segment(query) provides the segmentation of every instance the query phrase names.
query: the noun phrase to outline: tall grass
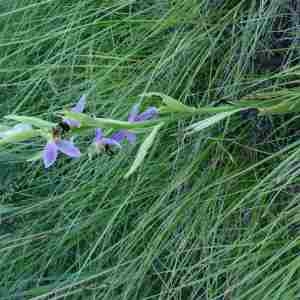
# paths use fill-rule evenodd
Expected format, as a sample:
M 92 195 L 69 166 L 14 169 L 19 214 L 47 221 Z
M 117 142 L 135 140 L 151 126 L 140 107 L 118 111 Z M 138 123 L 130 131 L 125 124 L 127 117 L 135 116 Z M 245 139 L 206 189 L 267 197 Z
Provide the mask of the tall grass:
M 296 299 L 299 294 L 299 151 L 299 123 L 297 113 L 283 116 L 235 116 L 215 127 L 187 137 L 182 132 L 193 120 L 183 120 L 166 128 L 154 145 L 141 169 L 127 180 L 122 179 L 133 160 L 138 145 L 126 148 L 112 158 L 102 155 L 92 160 L 60 160 L 55 167 L 46 172 L 40 162 L 24 163 L 22 159 L 30 145 L 20 144 L 0 151 L 1 226 L 0 293 L 2 299 L 215 299 Z M 298 98 L 300 94 L 298 78 L 298 7 L 296 1 L 260 1 L 156 0 L 132 1 L 80 0 L 75 1 L 43 0 L 0 1 L 0 114 L 16 113 L 35 115 L 55 121 L 55 113 L 75 102 L 83 92 L 90 90 L 87 110 L 98 115 L 125 119 L 128 111 L 144 92 L 153 91 L 168 94 L 185 103 L 196 105 L 216 105 L 218 101 L 267 100 L 270 93 Z M 36 142 L 35 149 L 43 146 Z

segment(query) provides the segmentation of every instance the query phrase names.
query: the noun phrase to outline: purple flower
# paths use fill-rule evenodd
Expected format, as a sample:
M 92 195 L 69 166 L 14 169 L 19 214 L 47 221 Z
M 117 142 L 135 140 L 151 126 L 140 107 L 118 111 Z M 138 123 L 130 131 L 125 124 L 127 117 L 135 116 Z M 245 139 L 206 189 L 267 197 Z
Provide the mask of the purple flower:
M 86 95 L 82 95 L 77 103 L 71 110 L 73 112 L 79 113 L 83 112 L 84 109 L 86 104 Z M 80 123 L 79 121 L 65 118 L 63 118 L 63 122 L 70 126 L 71 128 L 74 127 L 80 127 Z
M 105 149 L 105 145 L 111 146 L 115 146 L 119 148 L 121 148 L 121 146 L 118 141 L 114 140 L 116 139 L 109 138 L 105 138 L 101 129 L 99 128 L 98 127 L 95 131 L 95 137 L 94 142 L 96 146 L 97 150 L 101 150 Z
M 139 105 L 137 104 L 135 105 L 134 105 L 130 112 L 128 116 L 128 122 L 132 123 L 145 121 L 148 120 L 152 119 L 158 115 L 158 109 L 155 107 L 150 107 L 145 111 L 141 113 L 139 113 Z M 125 139 L 131 144 L 135 143 L 136 139 L 136 134 L 131 132 L 127 130 L 120 130 L 112 135 L 112 139 L 113 139 L 119 143 Z
M 53 140 L 48 141 L 43 151 L 43 160 L 45 168 L 47 168 L 53 165 L 57 159 L 58 155 L 58 152 L 61 152 L 65 154 L 70 157 L 75 158 L 79 157 L 81 155 L 80 151 L 71 141 L 55 138 L 51 139 Z

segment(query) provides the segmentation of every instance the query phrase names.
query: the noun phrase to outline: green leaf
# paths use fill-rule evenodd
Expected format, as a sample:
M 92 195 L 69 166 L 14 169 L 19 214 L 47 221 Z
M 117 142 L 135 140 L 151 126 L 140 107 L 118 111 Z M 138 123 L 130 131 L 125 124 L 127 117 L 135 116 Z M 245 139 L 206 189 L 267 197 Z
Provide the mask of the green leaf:
M 0 215 L 4 214 L 9 213 L 18 209 L 17 207 L 5 205 L 0 205 Z
M 300 101 L 294 100 L 285 100 L 276 105 L 271 106 L 266 108 L 260 109 L 260 111 L 262 115 L 269 114 L 276 114 L 295 113 L 300 112 Z
M 187 127 L 186 130 L 188 135 L 193 133 L 198 132 L 213 125 L 230 116 L 240 111 L 245 110 L 243 109 L 235 109 L 235 110 L 223 112 L 217 114 L 213 116 L 206 119 L 202 120 Z
M 167 107 L 164 110 L 164 112 L 173 112 L 190 113 L 194 113 L 198 110 L 196 108 L 188 106 L 180 102 L 169 96 L 162 93 L 153 92 L 147 93 L 143 94 L 143 96 L 149 97 L 153 96 L 157 96 L 161 98 L 163 102 Z
M 35 153 L 26 159 L 27 162 L 34 162 L 41 159 L 43 154 L 43 151 L 37 151 L 39 152 Z
M 153 125 L 157 124 L 158 120 L 131 123 L 131 122 L 112 120 L 114 119 L 102 118 L 94 118 L 82 113 L 77 113 L 68 111 L 64 111 L 64 116 L 69 119 L 75 120 L 80 122 L 81 126 L 81 127 L 102 128 L 124 129 L 146 128 L 153 127 Z
M 240 108 L 255 108 L 260 109 L 267 108 L 278 104 L 282 101 L 279 99 L 272 99 L 268 100 L 241 100 L 237 101 L 234 103 L 235 107 Z
M 130 177 L 137 169 L 143 162 L 146 156 L 154 141 L 156 136 L 160 129 L 164 124 L 165 123 L 159 123 L 159 124 L 155 126 L 150 134 L 144 141 L 140 147 L 133 163 L 131 167 L 124 177 L 126 179 Z
M 36 117 L 32 117 L 15 115 L 8 115 L 4 118 L 16 121 L 22 123 L 29 124 L 36 127 L 43 129 L 50 129 L 56 126 L 56 124 L 51 122 L 46 121 L 42 119 Z
M 19 142 L 28 140 L 34 137 L 41 136 L 41 134 L 40 130 L 27 130 L 25 131 L 13 134 L 10 134 L 10 135 L 0 139 L 0 146 L 3 145 L 5 145 L 11 143 Z

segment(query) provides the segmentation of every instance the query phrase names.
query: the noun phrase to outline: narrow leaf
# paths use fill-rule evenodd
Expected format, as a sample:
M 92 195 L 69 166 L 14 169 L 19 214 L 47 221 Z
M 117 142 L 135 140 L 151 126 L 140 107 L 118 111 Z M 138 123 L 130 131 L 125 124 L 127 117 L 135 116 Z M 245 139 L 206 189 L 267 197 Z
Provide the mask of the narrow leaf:
M 41 134 L 42 133 L 38 130 L 27 130 L 27 131 L 11 134 L 8 136 L 0 139 L 0 146 L 3 145 L 5 145 L 11 143 L 19 142 L 28 140 L 34 137 L 40 136 Z
M 17 207 L 6 205 L 0 205 L 0 215 L 2 215 L 8 213 L 9 213 L 18 209 Z
M 137 169 L 143 162 L 146 156 L 154 141 L 156 136 L 160 129 L 164 124 L 165 123 L 159 123 L 159 124 L 155 126 L 150 134 L 144 141 L 140 147 L 133 163 L 131 167 L 124 177 L 126 179 L 130 177 Z
M 237 109 L 235 110 L 224 112 L 219 113 L 213 116 L 206 119 L 200 121 L 191 125 L 186 128 L 187 134 L 191 134 L 197 132 L 198 132 L 219 122 L 224 119 L 236 113 L 237 112 L 244 110 L 242 109 Z
M 157 96 L 161 98 L 163 102 L 167 107 L 164 111 L 168 110 L 168 112 L 173 112 L 190 113 L 194 113 L 198 110 L 196 108 L 188 106 L 180 102 L 169 96 L 162 93 L 152 92 L 150 93 L 146 93 L 142 95 L 147 97 L 156 96 Z
M 36 117 L 32 117 L 15 115 L 8 115 L 4 117 L 7 119 L 8 119 L 20 122 L 20 123 L 29 124 L 36 127 L 43 129 L 49 129 L 55 127 L 56 124 L 51 122 L 46 121 L 42 119 Z
M 296 113 L 300 111 L 300 101 L 294 100 L 293 101 L 289 100 L 285 100 L 276 105 L 269 107 L 261 109 L 261 114 L 279 114 L 292 113 Z

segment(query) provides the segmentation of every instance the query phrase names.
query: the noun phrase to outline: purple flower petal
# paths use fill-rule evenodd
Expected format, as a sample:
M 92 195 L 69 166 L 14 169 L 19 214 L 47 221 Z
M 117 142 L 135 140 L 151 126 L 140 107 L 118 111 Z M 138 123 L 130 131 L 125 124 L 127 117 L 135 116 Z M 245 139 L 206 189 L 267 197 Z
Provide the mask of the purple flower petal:
M 111 138 L 102 138 L 101 141 L 101 143 L 105 145 L 105 144 L 109 145 L 116 146 L 119 148 L 121 148 L 121 145 L 115 140 Z
M 139 110 L 139 105 L 137 104 L 135 104 L 132 108 L 128 116 L 128 122 L 133 122 L 135 121 L 137 116 L 138 116 Z
M 137 138 L 136 134 L 128 131 L 126 131 L 125 136 L 129 143 L 133 144 L 135 143 Z
M 95 142 L 100 142 L 103 136 L 103 134 L 102 129 L 98 128 L 96 128 L 95 133 Z
M 45 168 L 47 168 L 54 164 L 57 158 L 58 152 L 57 146 L 54 141 L 52 141 L 47 143 L 43 151 L 43 160 Z
M 112 134 L 111 138 L 120 143 L 121 142 L 125 139 L 126 135 L 126 130 L 121 130 Z
M 136 142 L 136 134 L 131 132 L 127 130 L 121 130 L 117 132 L 113 134 L 112 134 L 111 138 L 118 142 L 119 143 L 125 139 L 129 140 L 127 141 L 132 144 Z
M 77 103 L 71 110 L 72 112 L 76 112 L 79 113 L 83 112 L 84 109 L 86 104 L 86 95 L 82 95 Z
M 81 155 L 80 151 L 72 142 L 65 140 L 58 140 L 57 142 L 56 140 L 56 145 L 58 149 L 58 150 L 67 155 L 75 158 L 80 156 Z
M 158 114 L 158 109 L 155 107 L 149 107 L 147 110 L 137 116 L 135 120 L 136 122 L 141 121 L 143 121 L 151 119 L 157 116 Z

